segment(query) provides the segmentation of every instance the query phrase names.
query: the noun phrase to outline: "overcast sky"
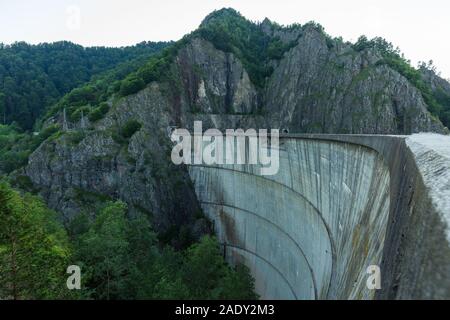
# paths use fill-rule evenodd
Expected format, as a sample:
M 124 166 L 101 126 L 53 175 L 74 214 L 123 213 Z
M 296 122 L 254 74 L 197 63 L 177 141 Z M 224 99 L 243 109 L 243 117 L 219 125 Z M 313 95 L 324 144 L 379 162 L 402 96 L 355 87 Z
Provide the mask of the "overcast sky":
M 197 27 L 205 16 L 212 11 L 224 7 L 233 7 L 250 20 L 261 21 L 266 17 L 281 24 L 304 23 L 313 20 L 322 24 L 327 32 L 333 36 L 341 36 L 346 40 L 354 41 L 362 34 L 372 37 L 381 36 L 399 46 L 406 56 L 415 66 L 418 61 L 427 61 L 432 59 L 444 77 L 450 78 L 450 1 L 446 0 L 281 0 L 273 1 L 253 0 L 92 0 L 0 0 L 0 42 L 7 43 L 18 41 L 26 41 L 30 43 L 51 42 L 61 40 L 68 40 L 87 46 L 99 45 L 112 46 L 130 45 L 145 40 L 176 40 Z

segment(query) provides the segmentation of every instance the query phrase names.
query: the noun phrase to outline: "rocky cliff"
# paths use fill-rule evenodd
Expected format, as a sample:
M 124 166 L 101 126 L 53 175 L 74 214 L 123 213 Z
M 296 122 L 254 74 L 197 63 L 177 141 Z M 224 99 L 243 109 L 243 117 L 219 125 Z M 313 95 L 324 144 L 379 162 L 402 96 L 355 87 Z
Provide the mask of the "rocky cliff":
M 351 46 L 334 41 L 328 44 L 324 35 L 315 29 L 307 29 L 298 41 L 298 45 L 285 54 L 284 58 L 278 63 L 265 91 L 264 110 L 280 127 L 287 127 L 296 132 L 349 133 L 378 133 L 406 134 L 422 131 L 443 131 L 442 125 L 431 117 L 419 90 L 412 85 L 408 80 L 396 71 L 381 63 L 383 57 L 377 51 L 369 49 L 357 53 Z

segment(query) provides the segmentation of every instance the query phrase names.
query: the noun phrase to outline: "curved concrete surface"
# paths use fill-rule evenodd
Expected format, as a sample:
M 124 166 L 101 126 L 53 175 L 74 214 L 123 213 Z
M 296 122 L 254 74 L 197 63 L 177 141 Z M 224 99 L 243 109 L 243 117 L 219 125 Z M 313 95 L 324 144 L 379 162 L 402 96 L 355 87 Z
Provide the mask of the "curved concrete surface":
M 446 279 L 440 282 L 424 272 L 429 266 L 428 258 L 441 262 L 442 273 L 448 271 L 448 242 L 440 238 L 427 241 L 415 239 L 414 245 L 406 240 L 416 236 L 427 237 L 437 231 L 416 222 L 425 216 L 439 218 L 430 202 L 413 155 L 405 143 L 405 137 L 382 136 L 328 135 L 287 135 L 280 138 L 280 170 L 275 176 L 259 176 L 256 165 L 191 165 L 189 170 L 199 200 L 205 213 L 214 223 L 215 229 L 229 263 L 246 263 L 255 278 L 256 289 L 263 299 L 356 299 L 434 297 L 448 296 L 449 286 Z M 382 290 L 369 290 L 366 285 L 368 275 L 365 270 L 371 265 L 381 266 Z M 426 248 L 416 250 L 419 244 L 424 244 Z M 441 219 L 433 222 L 442 226 Z

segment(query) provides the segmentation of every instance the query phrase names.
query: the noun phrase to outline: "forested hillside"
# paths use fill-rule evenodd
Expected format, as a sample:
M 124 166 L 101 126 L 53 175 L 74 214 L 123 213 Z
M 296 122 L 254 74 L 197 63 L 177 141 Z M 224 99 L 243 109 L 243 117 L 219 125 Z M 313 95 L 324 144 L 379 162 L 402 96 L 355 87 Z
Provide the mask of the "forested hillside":
M 15 121 L 24 129 L 31 129 L 35 121 L 45 109 L 53 104 L 61 97 L 72 89 L 90 80 L 93 76 L 115 67 L 121 63 L 138 58 L 146 58 L 165 47 L 168 43 L 158 42 L 160 43 L 144 42 L 137 45 L 123 48 L 115 48 L 97 47 L 85 48 L 70 42 L 63 41 L 55 43 L 45 43 L 37 45 L 31 45 L 21 42 L 10 45 L 0 44 L 0 123 L 9 124 Z
M 151 226 L 147 217 L 142 215 L 130 219 L 126 217 L 126 205 L 121 202 L 107 202 L 100 208 L 95 217 L 88 214 L 80 214 L 66 230 L 57 220 L 55 212 L 49 210 L 40 199 L 29 194 L 22 195 L 11 189 L 9 185 L 0 181 L 0 284 L 0 299 L 159 299 L 255 299 L 253 279 L 249 276 L 247 268 L 240 266 L 235 269 L 226 265 L 216 239 L 207 235 L 198 243 L 186 243 L 186 246 L 177 251 L 159 241 Z M 83 289 L 79 291 L 69 291 L 66 286 L 67 266 L 76 264 L 82 268 L 82 277 Z
M 60 105 L 56 102 L 67 93 L 72 92 L 61 101 L 73 101 L 74 106 L 85 105 L 94 100 L 105 101 L 110 93 L 106 90 L 146 63 L 150 56 L 157 53 L 171 44 L 163 42 L 143 42 L 132 47 L 116 48 L 95 47 L 91 48 L 84 48 L 69 42 L 60 42 L 51 44 L 31 45 L 24 43 L 19 43 L 9 46 L 0 45 L 0 173 L 4 172 L 8 173 L 26 163 L 29 155 L 46 139 L 58 131 L 58 127 L 49 127 L 35 137 L 28 130 L 41 130 L 35 123 L 44 115 Z M 98 117 L 101 109 L 91 117 Z

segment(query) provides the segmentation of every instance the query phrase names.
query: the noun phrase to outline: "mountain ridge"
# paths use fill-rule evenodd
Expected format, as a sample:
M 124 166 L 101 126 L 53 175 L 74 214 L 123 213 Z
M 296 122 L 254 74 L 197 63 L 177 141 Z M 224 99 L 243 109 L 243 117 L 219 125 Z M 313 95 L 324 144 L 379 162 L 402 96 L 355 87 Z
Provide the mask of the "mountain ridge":
M 17 42 L 10 45 L 0 44 L 0 118 L 2 124 L 9 124 L 15 121 L 24 129 L 29 130 L 33 127 L 35 121 L 47 107 L 54 103 L 66 93 L 90 80 L 94 76 L 105 72 L 122 63 L 143 57 L 147 57 L 170 44 L 161 42 L 142 42 L 134 46 L 117 48 L 95 47 L 84 47 L 68 41 L 60 41 L 52 43 L 42 43 L 35 45 L 31 45 L 24 42 Z

